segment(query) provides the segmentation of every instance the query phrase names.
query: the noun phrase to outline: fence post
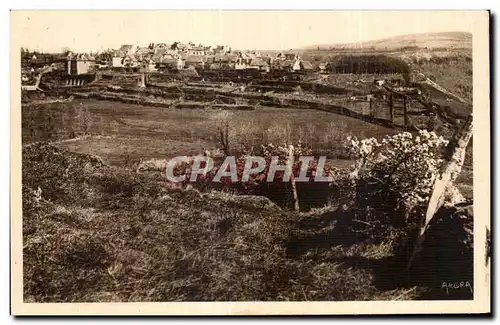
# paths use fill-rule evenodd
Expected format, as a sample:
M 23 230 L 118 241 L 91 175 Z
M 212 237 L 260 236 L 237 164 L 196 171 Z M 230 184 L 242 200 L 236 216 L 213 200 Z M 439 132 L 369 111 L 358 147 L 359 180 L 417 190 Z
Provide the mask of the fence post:
M 142 74 L 141 72 L 140 88 L 144 88 L 146 87 L 145 80 L 145 73 L 143 72 Z
M 294 210 L 298 212 L 300 210 L 299 203 L 298 194 L 297 192 L 295 178 L 293 174 L 294 151 L 294 146 L 290 144 L 289 148 L 288 163 L 289 168 L 291 168 L 291 172 L 290 179 L 292 187 L 293 196 L 294 202 Z
M 389 96 L 390 118 L 392 123 L 394 123 L 394 107 L 393 103 L 394 99 L 393 96 L 393 92 L 391 91 Z
M 409 122 L 408 115 L 408 107 L 409 103 L 408 96 L 406 95 L 404 95 L 404 103 L 403 101 L 404 107 L 404 125 L 407 126 L 408 126 Z
M 435 180 L 426 213 L 425 218 L 425 222 L 421 229 L 420 233 L 407 266 L 407 271 L 409 271 L 412 263 L 416 255 L 421 251 L 423 243 L 425 239 L 425 233 L 434 215 L 444 203 L 444 196 L 446 188 L 453 182 L 460 173 L 465 157 L 466 148 L 469 142 L 473 132 L 472 125 L 472 115 L 470 115 L 466 121 L 463 128 L 457 132 L 447 146 L 443 164 L 440 171 Z

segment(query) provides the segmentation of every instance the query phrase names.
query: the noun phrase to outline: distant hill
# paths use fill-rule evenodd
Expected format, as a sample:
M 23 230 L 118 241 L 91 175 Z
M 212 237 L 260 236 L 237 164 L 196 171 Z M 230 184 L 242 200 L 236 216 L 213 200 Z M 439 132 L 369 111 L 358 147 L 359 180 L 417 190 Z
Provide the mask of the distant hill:
M 307 47 L 304 49 L 314 49 L 318 47 L 321 49 L 327 49 L 332 47 L 337 48 L 346 48 L 350 49 L 363 48 L 371 48 L 373 47 L 378 50 L 387 49 L 394 49 L 409 46 L 417 46 L 423 48 L 439 48 L 443 47 L 450 48 L 472 48 L 472 34 L 464 32 L 442 32 L 438 33 L 430 33 L 416 34 L 400 35 L 388 38 L 381 39 L 363 42 L 340 44 L 320 44 Z

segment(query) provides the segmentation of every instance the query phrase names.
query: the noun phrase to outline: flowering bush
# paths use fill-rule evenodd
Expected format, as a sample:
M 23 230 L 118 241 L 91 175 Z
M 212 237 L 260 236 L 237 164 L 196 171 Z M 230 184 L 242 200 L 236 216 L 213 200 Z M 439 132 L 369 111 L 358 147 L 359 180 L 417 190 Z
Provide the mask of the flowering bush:
M 361 210 L 360 217 L 366 222 L 374 222 L 378 226 L 389 226 L 398 229 L 414 226 L 421 222 L 418 208 L 424 205 L 431 193 L 433 182 L 438 172 L 442 162 L 442 151 L 449 142 L 432 132 L 421 130 L 418 135 L 406 132 L 391 136 L 387 136 L 380 142 L 374 138 L 360 140 L 349 137 L 347 143 L 347 147 L 356 161 L 355 169 L 352 175 L 355 189 L 355 198 L 356 208 Z M 416 220 L 409 220 L 410 216 L 417 216 Z

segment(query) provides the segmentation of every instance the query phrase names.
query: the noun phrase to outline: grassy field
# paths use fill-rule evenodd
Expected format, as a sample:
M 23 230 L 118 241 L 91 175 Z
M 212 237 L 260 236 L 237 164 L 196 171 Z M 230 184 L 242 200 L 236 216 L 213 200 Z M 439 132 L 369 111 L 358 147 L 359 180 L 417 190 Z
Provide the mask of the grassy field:
M 76 100 L 71 103 L 64 103 L 38 106 L 34 111 L 44 110 L 44 114 L 53 116 L 51 120 L 54 127 L 53 138 L 67 136 L 67 128 L 81 129 L 81 122 L 78 117 L 71 118 L 72 110 L 85 111 L 89 113 L 88 130 L 90 134 L 111 136 L 109 138 L 92 138 L 59 144 L 63 147 L 79 152 L 97 154 L 110 164 L 123 166 L 136 163 L 142 158 L 160 158 L 202 153 L 204 149 L 211 150 L 217 147 L 217 117 L 220 111 L 214 110 L 187 110 L 141 106 L 107 101 L 85 100 Z M 300 139 L 317 154 L 326 154 L 333 158 L 346 158 L 342 148 L 343 143 L 348 136 L 353 135 L 362 138 L 374 136 L 378 138 L 394 133 L 392 129 L 367 123 L 360 120 L 326 112 L 310 110 L 272 108 L 260 107 L 255 111 L 235 111 L 230 113 L 230 138 L 232 148 L 236 151 L 269 142 L 277 144 L 296 142 Z M 34 132 L 31 140 L 40 138 L 40 133 Z M 23 132 L 25 141 L 30 141 L 28 132 Z M 26 112 L 27 116 L 34 112 Z

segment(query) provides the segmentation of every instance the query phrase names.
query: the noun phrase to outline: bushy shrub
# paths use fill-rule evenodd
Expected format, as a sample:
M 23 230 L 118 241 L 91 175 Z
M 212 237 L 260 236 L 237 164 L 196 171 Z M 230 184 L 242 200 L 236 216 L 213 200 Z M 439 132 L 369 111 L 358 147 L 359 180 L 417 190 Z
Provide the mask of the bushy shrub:
M 433 182 L 442 163 L 441 154 L 444 147 L 449 142 L 432 132 L 424 130 L 417 135 L 406 132 L 391 136 L 387 136 L 380 142 L 374 138 L 359 140 L 355 138 L 349 138 L 347 145 L 356 160 L 356 166 L 352 176 L 355 195 L 355 208 L 357 212 L 357 218 L 370 226 L 375 233 L 384 236 L 395 230 L 401 230 L 405 232 L 418 228 L 421 224 L 423 215 L 421 209 L 431 194 Z
M 97 156 L 73 153 L 60 149 L 52 145 L 43 143 L 34 143 L 23 147 L 22 176 L 23 185 L 34 189 L 41 188 L 43 198 L 50 200 L 73 201 L 81 201 L 85 199 L 86 190 L 88 189 L 87 179 L 89 175 L 99 170 L 105 166 L 101 159 Z

